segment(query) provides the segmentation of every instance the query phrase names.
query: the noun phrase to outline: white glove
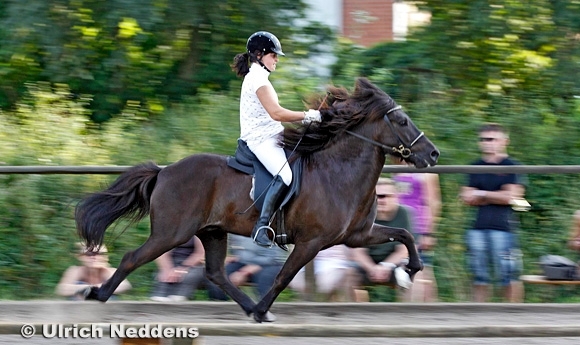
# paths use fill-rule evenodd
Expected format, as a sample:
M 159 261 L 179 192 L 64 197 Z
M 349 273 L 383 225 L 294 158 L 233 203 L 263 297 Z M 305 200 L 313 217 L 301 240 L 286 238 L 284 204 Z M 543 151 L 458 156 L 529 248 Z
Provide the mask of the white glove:
M 302 121 L 303 124 L 308 124 L 312 122 L 321 122 L 321 115 L 320 111 L 312 109 L 308 109 L 310 110 L 304 112 L 305 117 L 304 118 Z

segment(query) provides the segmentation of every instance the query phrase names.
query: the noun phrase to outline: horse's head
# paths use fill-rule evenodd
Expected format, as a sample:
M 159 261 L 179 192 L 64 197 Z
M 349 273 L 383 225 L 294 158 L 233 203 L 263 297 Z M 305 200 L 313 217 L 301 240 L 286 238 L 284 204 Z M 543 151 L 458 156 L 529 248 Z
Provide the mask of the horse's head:
M 384 153 L 399 157 L 419 168 L 435 165 L 439 155 L 439 151 L 414 124 L 406 113 L 384 92 L 364 78 L 358 78 L 352 95 L 345 88 L 329 87 L 327 95 L 322 99 L 318 99 L 309 105 L 314 109 L 320 109 L 322 116 L 322 122 L 318 123 L 286 128 L 282 140 L 283 144 L 301 154 L 309 154 L 332 146 L 344 138 L 344 132 L 348 133 L 382 148 Z
M 359 78 L 357 81 L 354 94 L 362 99 L 368 99 L 364 103 L 367 107 L 372 108 L 367 115 L 367 120 L 373 127 L 371 140 L 384 149 L 385 153 L 402 159 L 407 162 L 412 164 L 418 168 L 423 168 L 436 165 L 440 152 L 436 147 L 415 125 L 408 115 L 384 92 L 364 78 Z

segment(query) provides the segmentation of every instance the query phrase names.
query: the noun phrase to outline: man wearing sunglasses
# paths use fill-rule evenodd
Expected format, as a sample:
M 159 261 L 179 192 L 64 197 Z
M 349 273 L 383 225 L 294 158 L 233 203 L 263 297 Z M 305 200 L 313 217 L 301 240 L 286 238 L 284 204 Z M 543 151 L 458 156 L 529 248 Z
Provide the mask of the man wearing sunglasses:
M 523 298 L 523 284 L 518 280 L 521 252 L 517 246 L 516 232 L 518 225 L 518 221 L 513 212 L 511 204 L 514 199 L 522 198 L 525 190 L 524 176 L 513 174 L 477 173 L 468 175 L 468 182 L 466 186 L 462 187 L 460 196 L 464 203 L 477 208 L 475 221 L 472 227 L 467 230 L 466 237 L 468 260 L 473 278 L 473 301 L 478 302 L 487 302 L 491 296 L 490 286 L 494 281 L 502 287 L 505 300 L 511 302 L 521 302 Z M 503 165 L 507 166 L 520 164 L 508 156 L 507 149 L 509 138 L 507 131 L 500 125 L 495 123 L 489 123 L 482 126 L 479 130 L 479 148 L 481 152 L 481 158 L 472 165 L 494 166 Z
M 400 242 L 388 242 L 386 243 L 351 249 L 349 253 L 354 267 L 350 268 L 347 273 L 348 285 L 354 286 L 350 298 L 355 301 L 365 302 L 368 298 L 361 286 L 378 285 L 384 285 L 409 287 L 410 282 L 400 281 L 395 271 L 402 262 L 409 257 L 407 250 Z M 387 178 L 380 178 L 376 186 L 377 204 L 377 214 L 375 223 L 387 226 L 407 229 L 412 232 L 409 209 L 399 204 L 396 187 L 393 181 Z M 409 279 L 405 272 L 402 276 Z M 400 300 L 405 296 L 399 295 Z

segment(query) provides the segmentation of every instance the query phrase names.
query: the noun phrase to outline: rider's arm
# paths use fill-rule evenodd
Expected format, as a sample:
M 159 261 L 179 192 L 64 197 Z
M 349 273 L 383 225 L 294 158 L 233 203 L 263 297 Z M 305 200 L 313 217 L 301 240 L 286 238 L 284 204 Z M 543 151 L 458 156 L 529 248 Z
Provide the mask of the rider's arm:
M 277 98 L 275 91 L 271 85 L 262 85 L 256 92 L 257 95 L 262 105 L 266 110 L 272 119 L 282 122 L 289 122 L 302 121 L 305 117 L 305 113 L 302 111 L 293 111 L 285 108 L 280 105 Z

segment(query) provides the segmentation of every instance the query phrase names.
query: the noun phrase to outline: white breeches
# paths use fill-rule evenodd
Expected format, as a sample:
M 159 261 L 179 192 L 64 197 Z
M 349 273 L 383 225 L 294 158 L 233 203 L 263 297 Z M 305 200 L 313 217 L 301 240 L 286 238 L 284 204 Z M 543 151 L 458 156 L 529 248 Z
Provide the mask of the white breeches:
M 292 181 L 292 172 L 286 158 L 284 149 L 278 146 L 276 137 L 271 137 L 259 144 L 255 145 L 248 145 L 249 149 L 253 152 L 264 166 L 273 176 L 280 175 L 286 185 L 289 186 Z

